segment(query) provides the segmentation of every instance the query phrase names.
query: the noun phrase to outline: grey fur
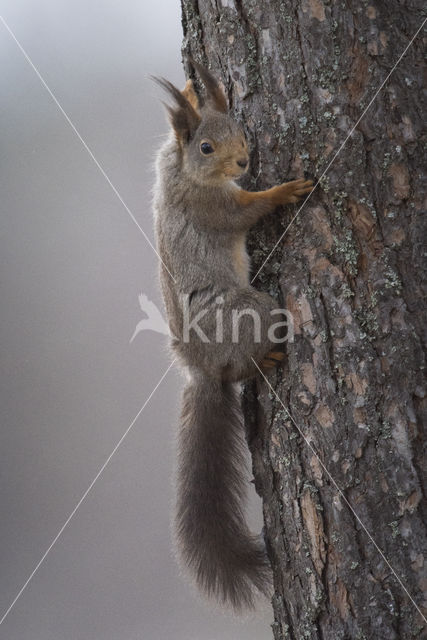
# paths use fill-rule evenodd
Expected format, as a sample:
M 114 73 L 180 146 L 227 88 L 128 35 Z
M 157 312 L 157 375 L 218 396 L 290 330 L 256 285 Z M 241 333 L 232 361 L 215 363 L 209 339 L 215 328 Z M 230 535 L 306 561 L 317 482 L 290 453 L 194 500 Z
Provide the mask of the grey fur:
M 254 587 L 267 595 L 270 587 L 269 565 L 262 539 L 251 534 L 247 527 L 242 510 L 245 494 L 244 441 L 242 419 L 237 391 L 231 383 L 211 379 L 200 373 L 185 389 L 184 394 L 179 441 L 176 524 L 176 535 L 184 563 L 190 570 L 198 585 L 206 594 L 215 596 L 219 601 L 231 604 L 236 610 L 253 606 Z
M 262 193 L 258 200 L 240 204 L 234 179 L 243 173 L 241 166 L 249 158 L 241 127 L 222 111 L 218 85 L 205 68 L 202 73 L 197 65 L 208 94 L 203 107 L 193 108 L 177 89 L 164 80 L 160 82 L 177 104 L 168 108 L 174 133 L 158 153 L 154 205 L 158 250 L 165 266 L 161 266 L 161 284 L 171 331 L 173 349 L 192 378 L 185 390 L 178 441 L 177 509 L 175 527 L 180 555 L 202 591 L 232 605 L 236 610 L 253 605 L 256 590 L 267 593 L 269 588 L 269 564 L 261 539 L 252 535 L 245 524 L 242 509 L 246 483 L 242 466 L 243 431 L 241 409 L 234 383 L 253 376 L 257 371 L 252 359 L 259 363 L 274 346 L 267 335 L 272 319 L 270 312 L 276 305 L 269 296 L 252 288 L 249 283 L 249 262 L 245 247 L 246 232 L 260 217 L 276 208 L 278 189 L 283 202 L 295 201 L 296 186 L 289 190 L 289 183 Z M 205 344 L 194 331 L 186 343 L 183 338 L 183 305 L 186 295 L 190 301 L 191 317 L 206 308 L 210 310 L 198 324 L 211 342 Z M 261 322 L 261 340 L 254 343 L 252 318 L 245 316 L 241 319 L 238 344 L 232 341 L 230 320 L 232 309 L 256 309 Z M 215 342 L 216 313 L 219 307 L 223 311 L 224 338 L 221 344 Z M 205 157 L 201 151 L 200 143 L 207 139 L 215 148 L 215 152 Z

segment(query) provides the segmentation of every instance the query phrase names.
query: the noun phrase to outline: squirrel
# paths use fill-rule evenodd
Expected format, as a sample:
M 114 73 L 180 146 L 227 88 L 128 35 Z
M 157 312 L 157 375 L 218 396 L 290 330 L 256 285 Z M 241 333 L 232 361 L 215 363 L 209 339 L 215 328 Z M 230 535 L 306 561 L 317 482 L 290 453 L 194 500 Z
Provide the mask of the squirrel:
M 283 357 L 270 333 L 275 300 L 250 286 L 250 264 L 245 244 L 247 232 L 256 222 L 282 205 L 296 202 L 312 189 L 312 181 L 300 179 L 278 185 L 265 191 L 251 192 L 242 189 L 235 181 L 248 171 L 249 151 L 243 128 L 229 115 L 226 97 L 218 82 L 206 68 L 189 58 L 203 83 L 206 93 L 199 98 L 191 80 L 180 90 L 164 78 L 152 77 L 173 98 L 173 106 L 167 105 L 172 133 L 158 152 L 153 204 L 157 245 L 160 258 L 160 282 L 172 338 L 171 347 L 189 378 L 184 390 L 178 439 L 177 490 L 174 532 L 179 558 L 202 592 L 239 611 L 254 606 L 255 595 L 271 593 L 271 570 L 263 539 L 250 532 L 243 515 L 246 482 L 244 456 L 245 437 L 238 383 L 256 375 L 258 365 L 264 369 L 277 365 Z M 238 340 L 229 326 L 236 313 L 240 320 Z M 255 314 L 260 334 L 254 339 Z M 189 315 L 193 319 L 187 334 L 185 325 Z

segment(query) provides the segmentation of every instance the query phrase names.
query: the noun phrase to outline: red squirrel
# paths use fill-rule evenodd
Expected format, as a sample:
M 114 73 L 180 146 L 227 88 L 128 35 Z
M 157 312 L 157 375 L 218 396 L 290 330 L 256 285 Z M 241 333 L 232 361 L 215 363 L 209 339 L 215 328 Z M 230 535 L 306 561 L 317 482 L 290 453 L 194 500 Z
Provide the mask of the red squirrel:
M 250 286 L 249 278 L 250 266 L 245 244 L 247 231 L 262 217 L 274 211 L 278 205 L 295 202 L 312 190 L 312 181 L 303 179 L 287 182 L 261 192 L 246 192 L 234 182 L 247 171 L 249 164 L 248 148 L 243 129 L 228 113 L 227 100 L 217 81 L 206 68 L 191 60 L 206 89 L 205 98 L 199 99 L 190 80 L 182 92 L 165 79 L 155 79 L 173 100 L 173 106 L 167 106 L 172 128 L 171 135 L 159 152 L 156 165 L 157 177 L 154 193 L 155 224 L 158 250 L 161 258 L 161 284 L 172 337 L 172 348 L 189 377 L 184 393 L 178 441 L 177 499 L 175 518 L 175 535 L 180 559 L 203 592 L 231 605 L 236 610 L 253 607 L 255 594 L 270 592 L 270 567 L 262 538 L 249 532 L 243 513 L 246 480 L 244 470 L 244 433 L 238 383 L 257 374 L 256 363 L 265 368 L 276 365 L 283 357 L 271 333 L 275 300 Z M 218 320 L 220 316 L 222 333 L 218 341 Z M 237 341 L 233 320 L 239 320 Z

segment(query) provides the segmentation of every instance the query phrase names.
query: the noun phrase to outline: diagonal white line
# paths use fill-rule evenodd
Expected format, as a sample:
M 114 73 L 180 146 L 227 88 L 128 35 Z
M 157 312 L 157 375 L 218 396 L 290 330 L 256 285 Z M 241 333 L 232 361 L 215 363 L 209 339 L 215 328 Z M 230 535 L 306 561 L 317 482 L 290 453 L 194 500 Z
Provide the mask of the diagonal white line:
M 252 359 L 253 362 L 262 376 L 264 380 L 286 412 L 292 422 L 310 449 L 317 459 L 322 468 L 336 488 L 341 497 L 359 523 L 378 552 L 393 574 L 400 585 L 406 593 L 409 598 L 425 622 L 427 623 L 427 620 L 415 601 L 410 594 L 400 578 L 364 524 L 327 468 L 321 459 L 319 455 L 311 443 L 306 437 L 274 389 L 267 378 L 253 358 Z
M 337 151 L 316 183 L 312 190 L 306 198 L 272 249 L 251 281 L 251 285 L 253 283 L 285 236 L 288 231 L 306 204 L 328 170 L 344 147 L 358 125 L 396 68 L 403 58 L 427 20 L 426 18 L 413 36 L 393 67 L 379 87 L 371 100 Z
M 176 360 L 174 359 L 160 379 L 124 433 L 108 457 L 103 464 L 90 484 L 57 534 L 45 552 L 28 578 L 0 620 L 0 625 L 2 624 L 24 591 L 34 576 L 61 535 L 103 472 L 137 420 L 144 409 L 147 405 Z
M 102 175 L 105 179 L 128 214 L 157 256 L 174 282 L 176 282 L 172 274 L 167 267 L 149 238 L 135 217 L 112 182 L 104 169 L 96 158 L 94 154 L 77 129 L 40 73 L 6 22 L 2 16 L 0 16 L 1 21 L 18 47 L 28 63 L 36 74 L 42 84 L 53 100 L 91 158 Z

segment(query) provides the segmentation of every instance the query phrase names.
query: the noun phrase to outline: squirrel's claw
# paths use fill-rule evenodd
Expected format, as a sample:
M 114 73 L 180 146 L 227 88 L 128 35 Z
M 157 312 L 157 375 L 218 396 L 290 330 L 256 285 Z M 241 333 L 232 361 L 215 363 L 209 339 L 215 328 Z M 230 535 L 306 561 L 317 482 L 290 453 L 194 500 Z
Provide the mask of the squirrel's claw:
M 261 362 L 261 368 L 265 369 L 269 369 L 279 365 L 285 356 L 285 352 L 276 352 L 272 351 L 265 356 Z
M 301 197 L 309 193 L 313 190 L 313 181 L 303 179 L 299 179 L 285 183 L 281 185 L 283 188 L 285 193 L 285 197 L 283 203 L 284 204 L 288 202 L 293 203 L 298 202 Z
M 303 194 L 311 191 L 313 186 L 313 181 L 311 180 L 306 180 L 302 179 L 300 180 L 296 180 L 295 183 L 295 189 L 294 189 L 296 194 Z

